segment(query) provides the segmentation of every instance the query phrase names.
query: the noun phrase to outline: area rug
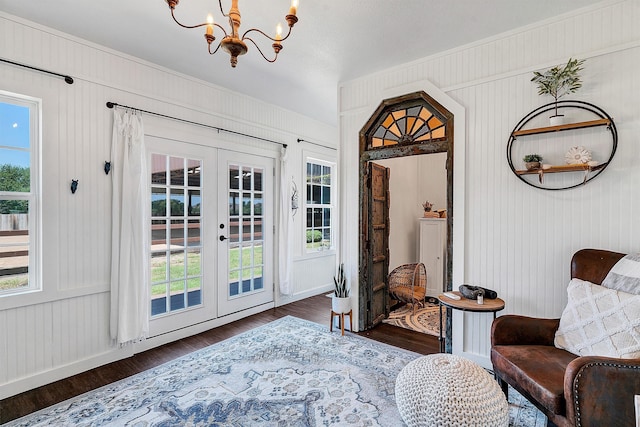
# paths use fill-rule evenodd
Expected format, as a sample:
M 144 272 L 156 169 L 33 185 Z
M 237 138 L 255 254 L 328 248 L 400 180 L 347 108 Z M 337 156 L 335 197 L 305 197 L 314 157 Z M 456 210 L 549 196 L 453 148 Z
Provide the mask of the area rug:
M 440 323 L 439 312 L 439 306 L 435 305 L 427 304 L 425 308 L 417 308 L 414 315 L 412 305 L 406 304 L 391 312 L 388 318 L 381 322 L 434 336 L 439 336 Z M 443 326 L 446 321 L 446 310 L 443 309 Z
M 192 426 L 403 426 L 395 402 L 395 378 L 406 364 L 420 355 L 380 343 L 352 334 L 341 336 L 339 332 L 330 333 L 327 327 L 292 317 L 286 317 L 136 375 L 50 407 L 8 424 L 14 426 Z M 512 417 L 512 410 L 522 411 L 529 402 L 523 401 L 510 406 L 511 426 L 516 427 L 530 426 Z M 520 396 L 514 390 L 509 398 Z

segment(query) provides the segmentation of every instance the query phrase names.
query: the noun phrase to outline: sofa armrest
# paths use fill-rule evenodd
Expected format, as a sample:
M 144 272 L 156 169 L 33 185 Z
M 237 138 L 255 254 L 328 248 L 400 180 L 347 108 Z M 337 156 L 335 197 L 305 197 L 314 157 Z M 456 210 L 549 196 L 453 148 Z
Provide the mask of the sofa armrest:
M 576 358 L 567 366 L 564 379 L 564 392 L 566 403 L 566 415 L 569 420 L 583 427 L 611 425 L 609 426 L 630 426 L 635 425 L 635 414 L 634 395 L 640 395 L 640 359 L 621 359 L 605 357 L 586 356 Z
M 554 345 L 555 332 L 558 328 L 560 319 L 545 319 L 514 315 L 505 315 L 497 318 L 493 321 L 491 329 L 491 345 Z

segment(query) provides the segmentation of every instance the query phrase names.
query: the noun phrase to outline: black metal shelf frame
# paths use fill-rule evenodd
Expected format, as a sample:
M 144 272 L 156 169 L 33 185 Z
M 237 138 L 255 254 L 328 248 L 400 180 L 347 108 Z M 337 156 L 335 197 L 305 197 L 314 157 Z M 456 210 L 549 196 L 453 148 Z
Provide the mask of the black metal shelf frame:
M 560 190 L 574 188 L 583 185 L 603 172 L 610 163 L 616 153 L 618 139 L 617 130 L 614 121 L 604 110 L 597 106 L 588 102 L 572 100 L 562 100 L 557 102 L 557 106 L 558 110 L 567 109 L 576 109 L 585 110 L 604 120 L 600 125 L 607 127 L 611 134 L 612 142 L 612 149 L 608 159 L 604 162 L 604 166 L 598 169 L 591 175 L 581 182 L 571 186 L 555 188 L 548 188 L 525 179 L 522 175 L 518 173 L 514 165 L 512 154 L 513 145 L 517 138 L 522 138 L 528 135 L 574 130 L 582 128 L 576 124 L 569 127 L 557 126 L 551 126 L 538 129 L 526 135 L 513 135 L 523 130 L 524 127 L 535 118 L 547 112 L 555 110 L 556 106 L 555 102 L 544 105 L 532 111 L 521 119 L 511 132 L 507 146 L 507 158 L 509 166 L 514 174 L 521 180 L 528 185 L 545 190 Z

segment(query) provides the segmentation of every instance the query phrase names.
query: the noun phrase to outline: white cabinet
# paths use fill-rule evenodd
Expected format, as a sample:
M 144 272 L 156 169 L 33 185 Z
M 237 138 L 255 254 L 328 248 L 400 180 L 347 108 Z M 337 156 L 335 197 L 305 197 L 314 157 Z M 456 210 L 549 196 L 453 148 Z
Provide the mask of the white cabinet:
M 419 261 L 425 265 L 427 274 L 427 295 L 436 297 L 443 292 L 444 288 L 446 259 L 446 232 L 447 218 L 421 218 L 419 221 L 419 228 L 418 251 Z

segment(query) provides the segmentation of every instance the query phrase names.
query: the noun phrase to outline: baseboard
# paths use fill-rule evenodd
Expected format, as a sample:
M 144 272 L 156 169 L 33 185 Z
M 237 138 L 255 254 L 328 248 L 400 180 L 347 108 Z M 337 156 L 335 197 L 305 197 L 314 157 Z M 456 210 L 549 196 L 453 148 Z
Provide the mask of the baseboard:
M 60 366 L 0 385 L 0 400 L 55 382 L 116 361 L 130 357 L 138 353 L 184 338 L 188 337 L 266 310 L 274 308 L 275 304 L 271 302 L 256 307 L 189 327 L 158 336 L 150 338 L 142 342 L 120 348 L 115 346 L 112 350 L 83 359 L 66 365 Z
M 111 351 L 103 353 L 59 367 L 37 373 L 28 377 L 22 378 L 0 385 L 0 399 L 4 399 L 62 379 L 67 378 L 98 367 L 132 356 L 132 348 L 126 347 L 124 348 L 115 348 Z
M 327 285 L 308 290 L 298 293 L 290 295 L 279 295 L 276 302 L 276 306 L 281 306 L 298 301 L 314 296 L 325 293 L 330 292 L 334 290 L 334 284 L 327 284 Z
M 198 334 L 217 327 L 233 322 L 251 315 L 259 313 L 275 307 L 274 302 L 270 302 L 222 317 L 213 319 L 194 325 L 153 337 L 148 338 L 144 341 L 134 344 L 134 354 L 140 353 L 159 346 Z

